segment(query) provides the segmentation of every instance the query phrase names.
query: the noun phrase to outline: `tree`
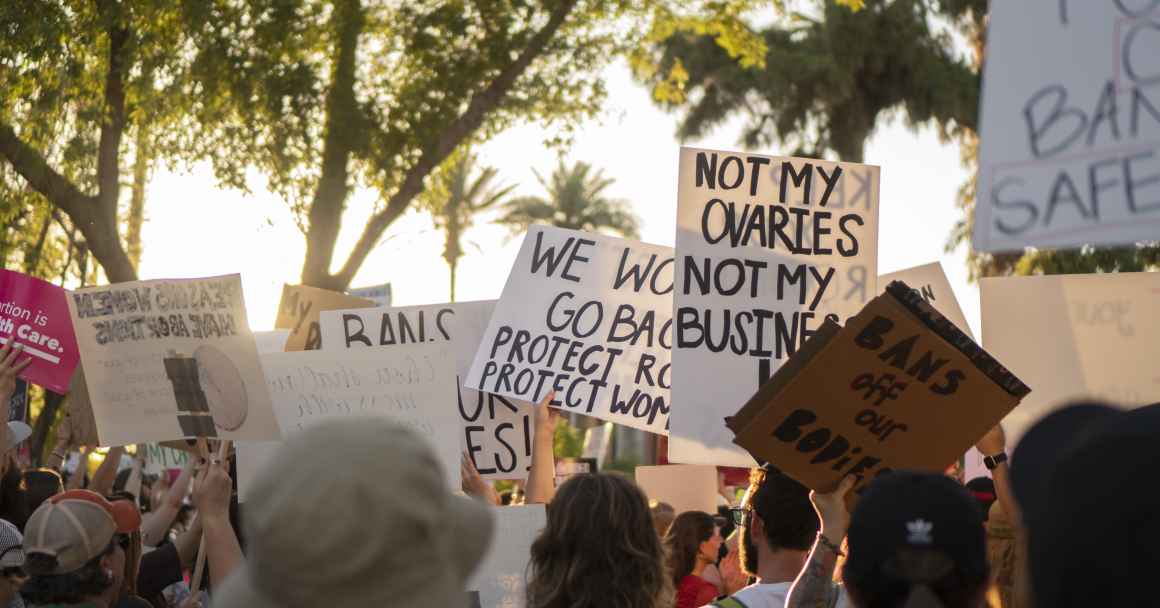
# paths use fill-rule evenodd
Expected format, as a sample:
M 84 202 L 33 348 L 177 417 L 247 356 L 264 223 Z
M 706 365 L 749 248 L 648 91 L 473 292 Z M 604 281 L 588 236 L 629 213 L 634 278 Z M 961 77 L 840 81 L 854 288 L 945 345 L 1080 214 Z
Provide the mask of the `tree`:
M 933 10 L 925 0 L 879 0 L 866 3 L 862 10 L 853 11 L 833 1 L 821 1 L 817 17 L 795 14 L 759 31 L 767 49 L 762 66 L 742 66 L 708 35 L 687 34 L 671 36 L 656 47 L 659 65 L 683 75 L 683 84 L 677 91 L 647 71 L 637 75 L 654 87 L 654 96 L 659 104 L 683 111 L 677 133 L 683 139 L 699 136 L 739 112 L 748 118 L 742 142 L 750 148 L 778 143 L 796 148 L 795 154 L 821 157 L 832 151 L 842 160 L 861 162 L 864 145 L 883 113 L 900 107 L 911 126 L 935 121 L 948 136 L 963 128 L 974 128 L 977 111 L 978 76 L 969 63 L 955 56 L 949 34 L 936 32 L 930 25 Z M 962 11 L 957 5 L 942 10 Z
M 471 227 L 475 215 L 498 204 L 513 190 L 514 186 L 500 187 L 492 183 L 499 171 L 491 167 L 482 167 L 476 172 L 477 156 L 465 148 L 455 153 L 434 177 L 431 184 L 423 195 L 423 205 L 431 211 L 436 227 L 444 232 L 445 238 L 444 258 L 448 263 L 450 271 L 450 301 L 455 302 L 456 270 L 459 259 L 463 256 L 462 239 L 464 232 Z
M 547 198 L 537 197 L 522 197 L 511 200 L 505 207 L 505 213 L 496 221 L 523 232 L 532 224 L 544 223 L 567 229 L 595 232 L 607 231 L 629 238 L 639 238 L 639 220 L 630 210 L 627 201 L 607 198 L 604 193 L 614 180 L 604 177 L 602 172 L 583 162 L 578 162 L 569 168 L 562 160 L 547 181 L 537 172 L 537 179 L 547 192 Z

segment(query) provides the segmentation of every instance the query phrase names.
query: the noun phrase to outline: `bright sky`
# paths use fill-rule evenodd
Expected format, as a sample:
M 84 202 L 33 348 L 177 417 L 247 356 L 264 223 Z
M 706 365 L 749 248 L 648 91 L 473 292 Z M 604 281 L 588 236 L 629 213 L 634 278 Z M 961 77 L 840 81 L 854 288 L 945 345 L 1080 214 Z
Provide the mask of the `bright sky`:
M 144 279 L 194 277 L 241 272 L 252 329 L 272 329 L 282 283 L 298 283 L 306 244 L 286 204 L 267 192 L 257 190 L 251 195 L 216 188 L 208 167 L 188 173 L 157 172 L 149 186 L 140 277 Z M 913 132 L 896 120 L 883 124 L 866 148 L 866 163 L 881 166 L 879 265 L 880 274 L 940 260 L 975 335 L 980 335 L 978 287 L 966 280 L 965 250 L 944 254 L 944 244 L 959 213 L 955 204 L 957 191 L 967 177 L 957 146 L 940 143 L 932 128 Z M 676 117 L 655 108 L 647 91 L 632 80 L 627 68 L 620 62 L 606 71 L 610 95 L 602 118 L 582 125 L 565 161 L 586 160 L 616 180 L 607 193 L 630 202 L 642 221 L 643 240 L 671 246 L 674 242 L 678 151 L 680 144 L 674 137 Z M 448 301 L 448 269 L 441 256 L 444 241 L 427 216 L 411 211 L 389 229 L 385 239 L 366 261 L 353 283 L 357 287 L 392 282 L 397 306 Z M 498 299 L 520 243 L 485 215 L 465 237 L 465 256 L 459 264 L 457 292 L 458 300 Z M 517 185 L 516 194 L 543 195 L 532 169 L 548 176 L 557 163 L 557 154 L 543 147 L 544 131 L 533 125 L 510 129 L 479 150 L 482 162 L 498 168 L 500 182 Z M 362 190 L 350 198 L 336 258 L 338 266 L 353 245 L 377 195 Z M 686 144 L 721 149 L 739 149 L 740 117 L 703 139 Z M 749 152 L 779 155 L 785 150 L 762 149 Z

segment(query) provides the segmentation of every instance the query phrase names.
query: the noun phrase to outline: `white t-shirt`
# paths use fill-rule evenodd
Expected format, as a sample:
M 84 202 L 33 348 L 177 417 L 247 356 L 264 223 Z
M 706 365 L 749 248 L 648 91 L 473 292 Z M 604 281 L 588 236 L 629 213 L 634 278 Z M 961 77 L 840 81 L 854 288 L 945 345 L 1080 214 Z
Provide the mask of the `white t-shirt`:
M 792 581 L 768 584 L 755 583 L 740 590 L 731 597 L 741 602 L 748 608 L 784 608 L 787 597 L 792 586 Z M 844 587 L 839 587 L 839 592 L 835 608 L 853 608 Z

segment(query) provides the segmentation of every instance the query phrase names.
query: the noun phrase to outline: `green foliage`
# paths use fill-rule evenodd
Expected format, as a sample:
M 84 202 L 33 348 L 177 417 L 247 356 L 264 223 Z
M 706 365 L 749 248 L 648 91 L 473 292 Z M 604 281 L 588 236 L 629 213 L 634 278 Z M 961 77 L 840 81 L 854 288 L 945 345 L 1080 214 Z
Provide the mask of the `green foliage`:
M 477 157 L 466 147 L 454 152 L 429 181 L 427 188 L 419 199 L 420 206 L 431 213 L 436 227 L 444 232 L 445 239 L 444 258 L 451 269 L 450 290 L 450 300 L 455 302 L 455 280 L 458 261 L 464 254 L 462 247 L 462 236 L 472 225 L 476 214 L 494 207 L 509 195 L 515 186 L 502 187 L 494 183 L 498 170 L 492 167 L 477 167 Z
M 567 167 L 562 160 L 547 180 L 537 172 L 536 177 L 547 192 L 547 198 L 537 197 L 522 197 L 511 200 L 505 207 L 505 213 L 496 222 L 512 227 L 515 232 L 525 231 L 531 224 L 548 224 L 563 228 L 593 232 L 608 231 L 629 238 L 639 238 L 639 219 L 633 214 L 625 201 L 607 198 L 603 192 L 615 181 L 603 176 L 603 172 L 582 161 Z
M 556 458 L 578 458 L 582 456 L 584 439 L 584 431 L 573 426 L 566 419 L 562 417 L 557 420 L 553 440 L 553 451 Z
M 641 464 L 637 458 L 627 457 L 606 462 L 603 471 L 608 472 L 614 471 L 622 473 L 626 475 L 631 479 L 635 477 L 636 468 Z
M 785 16 L 754 34 L 762 40 L 766 54 L 760 63 L 736 62 L 713 37 L 695 32 L 672 35 L 652 49 L 661 67 L 678 67 L 686 76 L 683 95 L 672 95 L 666 84 L 639 72 L 637 76 L 654 87 L 654 95 L 663 105 L 682 111 L 678 134 L 682 139 L 701 136 L 739 112 L 748 118 L 743 135 L 744 146 L 757 147 L 778 144 L 792 147 L 794 153 L 820 157 L 831 151 L 844 160 L 861 161 L 864 144 L 884 112 L 900 108 L 911 126 L 936 122 L 947 136 L 974 125 L 977 109 L 978 78 L 968 63 L 955 55 L 950 37 L 931 28 L 932 10 L 924 0 L 875 0 L 856 4 L 856 11 L 831 0 L 817 0 L 816 17 L 800 13 Z

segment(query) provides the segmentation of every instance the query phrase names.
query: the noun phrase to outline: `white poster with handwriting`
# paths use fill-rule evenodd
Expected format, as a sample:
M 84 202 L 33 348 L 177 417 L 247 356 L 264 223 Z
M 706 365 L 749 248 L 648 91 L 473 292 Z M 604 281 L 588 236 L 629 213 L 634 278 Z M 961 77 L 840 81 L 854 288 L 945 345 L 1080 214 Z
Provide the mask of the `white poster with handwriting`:
M 119 445 L 194 437 L 212 437 L 235 440 L 272 440 L 280 437 L 257 352 L 254 337 L 249 329 L 239 274 L 207 278 L 150 280 L 79 289 L 69 294 L 68 300 L 100 445 Z
M 830 314 L 843 321 L 857 312 L 876 294 L 879 168 L 874 166 L 681 147 L 679 161 L 673 347 L 673 408 L 668 457 L 671 462 L 752 467 L 753 457 L 732 442 L 734 434 L 725 427 L 724 418 L 733 415 Z
M 596 234 L 545 226 L 530 227 L 466 378 L 466 386 L 535 403 L 554 390 L 553 407 L 660 434 L 667 434 L 669 411 L 671 316 L 671 295 L 673 287 L 673 260 L 670 248 Z
M 1020 251 L 1026 246 L 1062 248 L 1090 245 L 1126 245 L 1155 240 L 1160 233 L 1160 86 L 1160 3 L 1155 0 L 993 0 L 990 5 L 980 116 L 979 171 L 972 246 L 979 251 Z
M 322 311 L 320 318 L 323 350 L 373 347 L 388 348 L 405 353 L 414 346 L 436 343 L 450 352 L 455 362 L 458 399 L 443 406 L 455 409 L 460 419 L 459 443 L 484 479 L 524 479 L 530 469 L 534 428 L 533 411 L 527 402 L 471 389 L 462 384 L 497 302 L 493 300 L 403 307 Z
M 931 263 L 878 276 L 877 284 L 879 293 L 884 292 L 887 285 L 896 280 L 901 281 L 921 293 L 924 300 L 935 308 L 961 330 L 974 340 L 974 337 L 940 262 Z
M 526 605 L 526 579 L 531 545 L 546 525 L 546 511 L 544 505 L 492 507 L 496 529 L 487 552 L 466 585 L 470 596 L 477 594 L 480 608 L 520 608 Z
M 405 352 L 380 347 L 337 351 L 304 351 L 263 354 L 262 361 L 278 421 L 285 435 L 289 436 L 321 421 L 336 418 L 367 416 L 388 418 L 415 431 L 427 439 L 434 449 L 451 488 L 460 488 L 459 420 L 454 410 L 446 405 L 456 400 L 454 362 L 446 350 L 434 345 L 425 345 Z M 270 445 L 256 445 L 255 452 L 271 451 Z
M 1009 445 L 1015 445 L 1019 437 L 1039 419 L 1073 399 L 1096 398 L 1129 408 L 1160 401 L 1160 283 L 1160 272 L 991 278 L 980 280 L 982 313 L 983 346 L 1033 390 L 1003 421 Z

